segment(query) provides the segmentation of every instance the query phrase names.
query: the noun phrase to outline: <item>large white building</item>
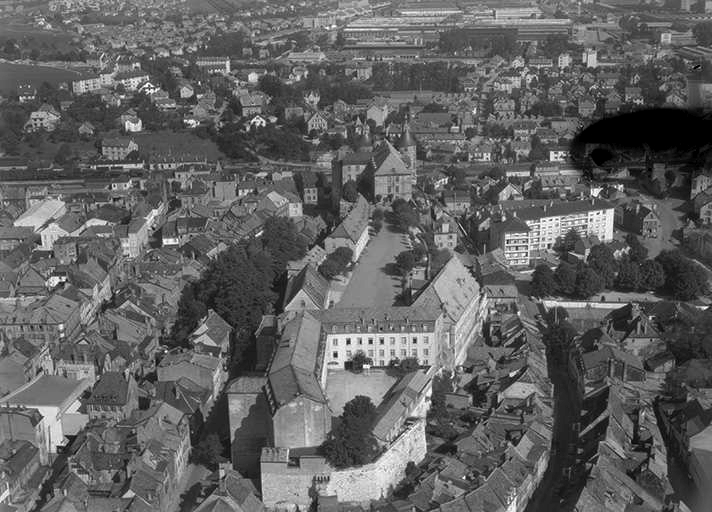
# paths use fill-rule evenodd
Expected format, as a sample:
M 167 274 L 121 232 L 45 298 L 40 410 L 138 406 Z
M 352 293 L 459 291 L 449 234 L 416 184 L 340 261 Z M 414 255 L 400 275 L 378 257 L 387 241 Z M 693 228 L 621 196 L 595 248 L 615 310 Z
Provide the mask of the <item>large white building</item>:
M 467 349 L 481 329 L 481 325 L 487 305 L 486 300 L 476 280 L 457 257 L 452 257 L 410 306 L 398 306 L 374 308 L 336 307 L 323 311 L 320 318 L 326 339 L 324 360 L 330 368 L 342 368 L 359 350 L 371 358 L 375 366 L 383 366 L 407 358 L 417 358 L 421 365 L 433 365 L 452 368 L 464 363 Z
M 614 206 L 609 202 L 598 199 L 574 201 L 519 201 L 515 204 L 507 202 L 493 220 L 490 230 L 490 250 L 501 248 L 508 264 L 514 266 L 527 266 L 535 258 L 538 251 L 552 249 L 558 238 L 563 236 L 573 228 L 583 237 L 595 235 L 600 241 L 613 240 Z

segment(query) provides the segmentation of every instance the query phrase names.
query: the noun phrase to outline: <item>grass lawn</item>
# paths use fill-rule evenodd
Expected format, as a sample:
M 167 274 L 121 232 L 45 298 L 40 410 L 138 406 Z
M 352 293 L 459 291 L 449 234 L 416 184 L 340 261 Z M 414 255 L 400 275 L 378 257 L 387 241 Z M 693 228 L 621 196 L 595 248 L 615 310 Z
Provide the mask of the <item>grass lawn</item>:
M 334 416 L 338 416 L 342 413 L 344 405 L 358 395 L 368 396 L 376 406 L 380 404 L 384 396 L 397 380 L 396 376 L 380 369 L 375 369 L 367 373 L 356 374 L 345 370 L 330 372 L 327 377 L 326 393 Z

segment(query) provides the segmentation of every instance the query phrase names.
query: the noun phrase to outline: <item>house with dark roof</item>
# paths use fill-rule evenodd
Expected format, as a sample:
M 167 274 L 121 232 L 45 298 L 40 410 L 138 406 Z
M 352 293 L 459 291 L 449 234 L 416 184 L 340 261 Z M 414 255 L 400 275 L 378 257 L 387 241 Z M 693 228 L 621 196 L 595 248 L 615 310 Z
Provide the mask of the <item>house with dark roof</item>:
M 345 247 L 350 248 L 353 252 L 352 260 L 356 262 L 369 240 L 369 227 L 370 207 L 366 199 L 360 194 L 358 200 L 342 221 L 336 228 L 324 241 L 324 245 L 327 255 L 330 254 L 340 247 Z
M 138 408 L 138 385 L 131 375 L 127 378 L 120 372 L 105 372 L 99 379 L 86 403 L 88 416 L 91 420 L 102 419 L 112 420 L 117 422 L 126 419 L 132 411 Z
M 176 381 L 183 377 L 189 379 L 199 386 L 210 391 L 210 395 L 206 403 L 206 408 L 210 410 L 227 380 L 227 372 L 224 358 L 220 356 L 214 356 L 207 353 L 198 353 L 192 350 L 176 350 L 166 354 L 157 366 L 157 373 L 158 381 Z
M 225 320 L 212 309 L 209 309 L 207 314 L 200 322 L 198 326 L 191 334 L 188 339 L 189 342 L 197 352 L 204 352 L 219 355 L 227 356 L 230 349 L 230 342 L 233 329 Z
M 283 306 L 283 311 L 291 311 L 295 312 L 309 310 L 320 310 L 328 307 L 329 287 L 329 281 L 321 275 L 312 264 L 307 264 L 299 273 L 288 281 Z
M 294 448 L 320 446 L 331 429 L 331 412 L 325 392 L 326 367 L 324 363 L 321 324 L 311 313 L 306 311 L 301 313 L 285 325 L 279 342 L 270 363 L 265 391 L 272 420 L 272 430 L 274 446 Z
M 654 210 L 637 202 L 634 204 L 623 205 L 616 208 L 616 217 L 621 227 L 625 230 L 642 236 L 645 238 L 657 238 L 660 228 L 660 219 L 655 210 Z
M 260 499 L 260 495 L 251 480 L 245 478 L 237 471 L 229 469 L 219 482 L 217 489 L 202 502 L 194 512 L 225 512 L 229 511 L 246 512 L 265 512 L 266 508 Z

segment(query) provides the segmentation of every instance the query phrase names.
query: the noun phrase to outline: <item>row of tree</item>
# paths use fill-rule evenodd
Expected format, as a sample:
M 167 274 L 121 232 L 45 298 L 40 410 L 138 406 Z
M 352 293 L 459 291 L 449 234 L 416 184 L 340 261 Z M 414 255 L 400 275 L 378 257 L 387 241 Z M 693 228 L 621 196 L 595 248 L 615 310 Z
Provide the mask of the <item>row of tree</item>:
M 213 309 L 235 329 L 237 346 L 245 346 L 265 313 L 273 311 L 279 296 L 276 290 L 285 271 L 288 261 L 302 258 L 306 253 L 306 242 L 298 233 L 295 225 L 289 218 L 273 217 L 266 221 L 263 235 L 245 246 L 241 245 L 231 246 L 212 261 L 199 280 L 184 287 L 178 305 L 177 319 L 173 327 L 170 341 L 176 346 L 184 346 L 190 333 L 194 330 L 209 308 Z M 233 363 L 238 363 L 241 354 L 234 353 Z
M 662 291 L 667 293 L 677 300 L 692 300 L 706 292 L 706 281 L 693 262 L 677 251 L 663 251 L 654 259 L 646 259 L 647 252 L 634 237 L 635 242 L 631 241 L 631 251 L 618 262 L 608 244 L 600 244 L 592 247 L 585 263 L 580 261 L 574 265 L 563 260 L 555 270 L 544 264 L 538 265 L 532 275 L 531 288 L 533 296 L 543 297 L 558 294 L 584 299 L 604 290 L 615 289 L 627 292 Z

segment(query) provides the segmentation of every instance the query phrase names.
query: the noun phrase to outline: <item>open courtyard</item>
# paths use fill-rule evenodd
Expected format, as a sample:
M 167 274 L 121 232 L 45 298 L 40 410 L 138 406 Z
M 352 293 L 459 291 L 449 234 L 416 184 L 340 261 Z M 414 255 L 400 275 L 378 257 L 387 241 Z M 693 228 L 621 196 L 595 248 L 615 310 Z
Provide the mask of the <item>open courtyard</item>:
M 401 277 L 395 272 L 395 258 L 399 253 L 410 249 L 408 234 L 395 231 L 392 226 L 385 224 L 380 232 L 372 237 L 359 259 L 354 268 L 349 282 L 337 307 L 345 308 L 350 307 L 365 307 L 374 308 L 392 306 L 401 291 Z
M 327 377 L 326 394 L 335 417 L 341 415 L 344 405 L 358 395 L 368 396 L 377 407 L 387 392 L 397 380 L 397 376 L 388 373 L 381 369 L 373 369 L 359 373 L 343 370 L 330 372 Z

